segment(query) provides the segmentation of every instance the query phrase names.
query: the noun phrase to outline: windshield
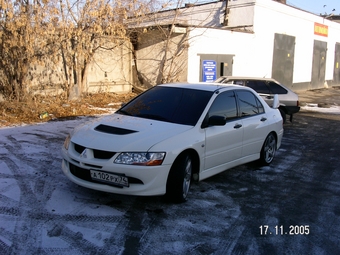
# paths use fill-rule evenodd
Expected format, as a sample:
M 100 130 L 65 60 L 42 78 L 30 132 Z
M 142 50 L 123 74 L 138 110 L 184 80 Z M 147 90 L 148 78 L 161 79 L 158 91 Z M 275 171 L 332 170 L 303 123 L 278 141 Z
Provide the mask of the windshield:
M 214 92 L 200 90 L 181 88 L 155 86 L 134 99 L 126 105 L 121 108 L 117 113 L 137 117 L 152 119 L 174 123 L 194 126 L 197 122 L 213 93 Z

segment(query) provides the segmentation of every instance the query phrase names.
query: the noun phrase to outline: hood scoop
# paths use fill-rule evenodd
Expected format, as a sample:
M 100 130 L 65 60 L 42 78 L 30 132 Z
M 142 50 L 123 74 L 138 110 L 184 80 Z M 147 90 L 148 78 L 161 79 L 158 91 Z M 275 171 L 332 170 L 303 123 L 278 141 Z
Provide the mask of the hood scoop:
M 133 133 L 138 132 L 138 131 L 126 129 L 110 126 L 102 124 L 100 124 L 94 129 L 97 131 L 106 133 L 111 134 L 120 135 L 124 135 Z

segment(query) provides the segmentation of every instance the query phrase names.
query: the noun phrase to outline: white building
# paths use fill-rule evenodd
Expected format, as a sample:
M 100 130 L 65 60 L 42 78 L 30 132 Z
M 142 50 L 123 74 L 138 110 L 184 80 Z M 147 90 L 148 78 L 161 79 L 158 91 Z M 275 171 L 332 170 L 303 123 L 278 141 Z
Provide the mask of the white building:
M 150 85 L 155 85 L 160 66 L 164 57 L 164 41 L 155 36 L 155 28 L 161 28 L 171 27 L 171 42 L 185 45 L 181 50 L 186 54 L 177 61 L 177 66 L 181 68 L 181 74 L 177 74 L 177 81 L 187 81 L 191 82 L 208 81 L 223 75 L 269 77 L 274 78 L 296 91 L 320 88 L 327 86 L 340 85 L 340 23 L 328 19 L 287 5 L 283 3 L 271 0 L 231 0 L 227 1 L 219 1 L 198 5 L 188 4 L 183 8 L 161 12 L 149 16 L 150 20 L 145 20 L 137 26 L 144 27 L 144 34 L 139 37 L 136 49 L 136 65 L 137 73 Z M 171 54 L 178 54 L 178 50 Z M 171 59 L 168 54 L 167 59 Z

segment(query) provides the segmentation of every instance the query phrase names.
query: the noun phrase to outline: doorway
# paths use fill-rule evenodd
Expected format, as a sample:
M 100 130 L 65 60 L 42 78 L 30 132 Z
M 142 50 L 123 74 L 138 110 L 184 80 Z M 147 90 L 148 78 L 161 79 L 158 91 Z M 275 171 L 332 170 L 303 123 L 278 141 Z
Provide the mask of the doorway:
M 325 80 L 326 62 L 327 42 L 322 41 L 314 40 L 313 57 L 312 69 L 311 80 L 311 89 L 314 89 L 323 88 Z
M 296 37 L 282 34 L 275 34 L 274 43 L 273 57 L 272 70 L 272 78 L 273 78 L 288 87 L 292 89 L 293 79 L 294 64 L 295 42 L 295 38 Z
M 213 80 L 218 78 L 222 76 L 232 76 L 233 57 L 236 55 L 220 54 L 199 54 L 200 58 L 200 79 L 199 77 L 200 82 L 204 81 L 204 82 Z

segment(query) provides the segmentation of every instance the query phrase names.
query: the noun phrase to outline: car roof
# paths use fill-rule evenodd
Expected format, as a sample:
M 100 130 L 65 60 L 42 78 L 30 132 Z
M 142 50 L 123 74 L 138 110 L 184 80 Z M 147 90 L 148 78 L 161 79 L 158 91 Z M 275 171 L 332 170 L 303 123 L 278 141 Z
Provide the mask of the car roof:
M 278 81 L 272 78 L 259 77 L 255 77 L 239 76 L 220 76 L 222 77 L 218 77 L 220 78 L 218 79 L 223 78 L 230 80 L 255 80 L 270 81 L 274 81 L 280 84 Z
M 157 85 L 157 86 L 168 87 L 173 87 L 182 88 L 193 89 L 209 91 L 213 92 L 218 90 L 223 89 L 229 88 L 231 89 L 240 88 L 244 89 L 245 87 L 238 85 L 231 84 L 211 83 L 200 82 L 196 83 L 170 83 Z
M 268 81 L 272 81 L 278 84 L 291 93 L 297 94 L 293 91 L 293 90 L 284 85 L 278 81 L 272 78 L 267 78 L 255 77 L 237 76 L 222 76 L 217 79 L 225 79 L 222 81 L 228 80 L 226 81 L 233 80 L 253 80 Z

